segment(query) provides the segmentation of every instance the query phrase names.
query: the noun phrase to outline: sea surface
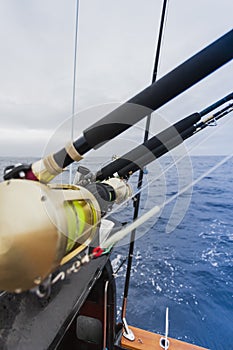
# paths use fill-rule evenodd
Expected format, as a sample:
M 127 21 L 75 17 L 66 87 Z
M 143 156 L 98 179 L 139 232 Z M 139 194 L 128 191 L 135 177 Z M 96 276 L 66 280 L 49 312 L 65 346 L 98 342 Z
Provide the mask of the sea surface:
M 168 158 L 161 161 L 159 167 L 152 165 L 147 168 L 148 173 L 144 177 L 140 215 L 142 215 L 156 205 L 160 205 L 173 196 L 186 185 L 204 174 L 205 176 L 191 188 L 163 208 L 157 217 L 151 219 L 138 229 L 138 237 L 135 242 L 134 254 L 128 299 L 126 317 L 129 324 L 152 331 L 164 334 L 165 328 L 165 317 L 166 307 L 169 307 L 169 336 L 214 350 L 226 350 L 233 349 L 233 173 L 233 159 L 229 160 L 209 174 L 205 173 L 220 162 L 224 157 L 193 157 L 181 167 L 177 165 L 172 168 L 172 161 Z M 117 311 L 119 319 L 121 312 L 121 307 L 126 269 L 125 263 L 119 271 L 116 271 L 128 254 L 128 245 L 119 244 L 112 254 L 112 265 L 117 274 L 116 280 L 118 304 Z M 115 209 L 113 216 L 123 223 L 132 221 L 133 203 L 131 199 L 126 205 Z M 2 171 L 5 166 L 20 162 L 30 162 L 35 159 L 0 158 L 0 175 L 2 180 Z M 105 163 L 105 159 L 88 159 L 82 164 L 88 166 L 94 171 Z M 130 181 L 135 193 L 137 185 L 137 178 L 135 174 Z M 62 178 L 63 183 L 67 181 L 68 172 Z

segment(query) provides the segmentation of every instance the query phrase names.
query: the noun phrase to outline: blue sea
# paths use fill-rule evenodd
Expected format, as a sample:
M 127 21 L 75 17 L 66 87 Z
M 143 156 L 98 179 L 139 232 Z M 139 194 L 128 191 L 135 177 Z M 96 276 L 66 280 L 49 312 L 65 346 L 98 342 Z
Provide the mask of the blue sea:
M 144 224 L 138 231 L 140 237 L 136 239 L 126 317 L 129 324 L 152 331 L 164 334 L 165 328 L 165 310 L 169 307 L 169 336 L 214 350 L 226 350 L 233 349 L 233 203 L 233 160 L 231 159 L 210 174 L 205 176 L 190 190 L 180 196 L 178 201 L 173 201 L 162 210 L 157 217 Z M 171 164 L 171 160 L 167 158 L 161 162 L 159 168 L 154 165 L 148 167 L 148 173 L 144 178 L 140 216 L 155 205 L 159 205 L 165 200 L 173 195 L 189 181 L 197 178 L 218 163 L 223 157 L 200 157 L 191 157 L 191 168 L 183 172 L 176 165 L 173 170 L 169 168 Z M 116 276 L 118 305 L 117 312 L 120 318 L 126 264 L 118 271 Z M 128 251 L 127 245 L 119 245 L 112 254 L 112 261 L 115 271 L 126 256 Z M 116 211 L 114 215 L 120 221 L 131 221 L 133 207 L 131 202 Z M 0 158 L 1 179 L 3 167 L 12 163 L 19 162 L 19 159 L 14 159 Z M 89 165 L 94 172 L 105 160 L 89 159 Z M 134 191 L 136 191 L 137 178 L 134 174 L 131 181 Z M 28 159 L 20 159 L 23 163 L 33 161 Z M 88 158 L 84 164 L 88 165 Z

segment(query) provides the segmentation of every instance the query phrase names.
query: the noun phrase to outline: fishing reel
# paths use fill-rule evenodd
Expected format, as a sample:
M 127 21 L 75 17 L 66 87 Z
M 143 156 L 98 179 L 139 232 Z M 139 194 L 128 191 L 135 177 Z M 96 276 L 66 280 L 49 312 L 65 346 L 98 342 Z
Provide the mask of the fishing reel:
M 89 191 L 84 188 L 72 186 L 45 185 L 34 181 L 13 179 L 0 184 L 0 289 L 5 290 L 19 292 L 30 289 L 38 285 L 57 267 L 63 264 L 71 258 L 71 251 L 77 254 L 87 247 L 93 238 L 99 225 L 100 219 L 100 207 L 96 199 Z
M 82 166 L 78 166 L 76 174 L 73 183 L 76 185 L 83 186 L 91 192 L 95 196 L 97 200 L 100 205 L 102 216 L 106 215 L 106 212 L 111 211 L 112 207 L 114 203 L 119 204 L 123 202 L 132 195 L 132 191 L 130 185 L 124 180 L 117 177 L 111 177 L 106 180 L 102 181 L 96 181 L 96 175 L 87 168 Z
M 130 187 L 126 182 L 118 178 L 101 182 L 87 181 L 86 186 L 70 185 L 43 184 L 38 181 L 15 179 L 8 180 L 0 183 L 0 289 L 18 293 L 36 287 L 60 265 L 64 264 L 87 248 L 98 233 L 101 220 L 105 213 L 110 210 L 114 203 L 120 203 L 131 195 Z

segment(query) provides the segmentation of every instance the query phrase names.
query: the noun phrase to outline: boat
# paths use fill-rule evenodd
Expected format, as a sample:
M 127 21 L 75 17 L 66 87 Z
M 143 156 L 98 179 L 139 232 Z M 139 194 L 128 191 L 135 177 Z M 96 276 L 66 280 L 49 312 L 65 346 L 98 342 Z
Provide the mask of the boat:
M 116 285 L 110 257 L 116 243 L 127 235 L 140 227 L 149 218 L 159 213 L 161 207 L 156 206 L 130 224 L 126 224 L 116 220 L 109 215 L 115 205 L 137 197 L 133 194 L 128 181 L 133 174 L 170 151 L 182 143 L 187 139 L 200 133 L 214 122 L 224 117 L 232 111 L 232 92 L 200 111 L 185 117 L 171 125 L 120 157 L 116 157 L 93 174 L 89 168 L 78 167 L 75 182 L 71 184 L 55 184 L 51 181 L 72 163 L 79 162 L 91 149 L 97 149 L 126 130 L 131 126 L 231 60 L 233 56 L 233 31 L 230 31 L 184 62 L 160 79 L 86 129 L 79 138 L 58 151 L 30 164 L 23 164 L 7 167 L 4 172 L 4 181 L 0 183 L 0 237 L 1 245 L 0 268 L 1 310 L 0 349 L 40 350 L 45 349 L 96 349 L 111 350 L 138 349 L 202 350 L 201 346 L 170 338 L 168 334 L 169 315 L 166 311 L 165 335 L 157 334 L 127 324 L 124 307 L 121 322 L 117 323 L 116 306 Z M 188 189 L 184 188 L 167 201 L 174 200 Z M 129 261 L 132 254 L 129 250 Z

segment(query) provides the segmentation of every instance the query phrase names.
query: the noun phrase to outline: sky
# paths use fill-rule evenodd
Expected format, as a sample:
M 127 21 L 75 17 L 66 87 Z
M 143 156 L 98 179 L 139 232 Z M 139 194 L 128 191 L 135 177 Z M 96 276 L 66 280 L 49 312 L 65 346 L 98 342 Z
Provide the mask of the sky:
M 51 149 L 55 151 L 63 146 L 70 137 L 70 119 L 72 108 L 72 94 L 76 0 L 1 0 L 0 5 L 0 78 L 0 156 L 32 156 L 41 157 Z M 111 109 L 130 98 L 150 84 L 162 5 L 161 0 L 79 0 L 79 20 L 76 85 L 76 110 L 79 114 L 75 118 L 75 136 L 81 134 L 83 129 L 97 120 L 105 110 Z M 188 0 L 169 0 L 158 77 L 159 78 L 231 29 L 232 23 L 233 2 L 229 0 Z M 232 61 L 158 110 L 153 116 L 152 134 L 168 123 L 172 123 L 196 111 L 201 110 L 232 91 Z M 232 136 L 233 132 L 232 114 L 220 122 L 218 127 L 206 130 L 187 145 L 192 154 L 228 154 L 233 152 Z M 140 141 L 144 121 L 122 138 L 130 139 L 129 147 Z M 87 116 L 86 110 L 90 111 Z

